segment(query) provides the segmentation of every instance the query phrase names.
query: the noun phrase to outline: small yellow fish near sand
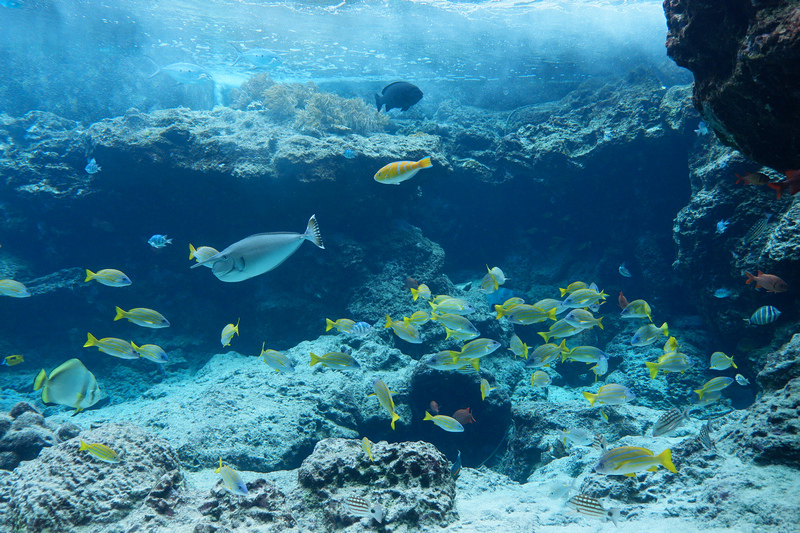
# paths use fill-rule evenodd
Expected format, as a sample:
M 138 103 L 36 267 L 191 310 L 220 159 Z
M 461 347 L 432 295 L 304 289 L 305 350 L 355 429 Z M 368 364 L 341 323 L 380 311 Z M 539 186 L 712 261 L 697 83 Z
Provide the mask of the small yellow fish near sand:
M 190 250 L 189 258 L 190 260 L 194 259 L 198 262 L 209 268 L 213 268 L 213 263 L 203 263 L 205 261 L 218 254 L 219 254 L 219 251 L 212 247 L 206 246 L 202 246 L 196 249 L 194 247 L 192 244 L 189 244 Z
M 131 280 L 122 272 L 115 269 L 104 269 L 95 273 L 88 269 L 86 269 L 86 274 L 85 283 L 94 280 L 104 285 L 112 287 L 123 287 L 131 285 Z
M 410 161 L 400 161 L 391 163 L 383 167 L 375 174 L 374 179 L 380 183 L 397 185 L 413 177 L 422 169 L 431 167 L 432 165 L 430 156 L 416 162 Z
M 222 331 L 221 336 L 221 340 L 222 346 L 229 346 L 232 338 L 234 334 L 239 335 L 238 325 L 239 326 L 240 319 L 238 319 L 236 325 L 230 323 L 225 326 Z
M 108 463 L 115 464 L 120 462 L 117 452 L 109 447 L 102 444 L 96 443 L 89 444 L 81 439 L 80 444 L 79 451 L 86 451 L 91 455 L 101 461 Z
M 219 467 L 214 471 L 222 476 L 223 487 L 228 491 L 236 495 L 245 496 L 249 493 L 246 484 L 239 473 L 230 467 L 222 464 L 222 459 L 219 460 Z

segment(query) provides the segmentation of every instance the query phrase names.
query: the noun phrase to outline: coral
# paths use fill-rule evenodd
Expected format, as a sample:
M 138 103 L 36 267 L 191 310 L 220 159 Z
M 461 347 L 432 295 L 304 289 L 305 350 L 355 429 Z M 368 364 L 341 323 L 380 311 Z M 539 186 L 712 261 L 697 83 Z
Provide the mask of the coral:
M 55 432 L 46 424 L 45 419 L 34 407 L 26 402 L 20 402 L 11 409 L 8 416 L 0 415 L 0 469 L 13 470 L 23 461 L 29 461 L 36 458 L 43 448 L 56 445 L 57 439 Z
M 354 133 L 365 134 L 383 131 L 390 121 L 385 114 L 377 113 L 360 99 L 348 99 L 329 93 L 317 93 L 312 95 L 306 104 L 304 110 L 298 112 L 295 128 L 304 133 L 318 136 L 325 133 L 344 134 Z

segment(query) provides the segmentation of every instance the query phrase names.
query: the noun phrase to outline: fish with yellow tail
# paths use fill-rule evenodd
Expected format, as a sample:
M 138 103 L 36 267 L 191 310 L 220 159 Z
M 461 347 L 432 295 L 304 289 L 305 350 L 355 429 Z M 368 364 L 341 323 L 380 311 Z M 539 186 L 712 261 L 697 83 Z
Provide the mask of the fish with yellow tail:
M 114 321 L 120 320 L 124 318 L 137 325 L 154 329 L 166 328 L 170 326 L 169 321 L 162 315 L 158 312 L 154 310 L 146 308 L 136 308 L 126 311 L 117 306 Z
M 207 246 L 203 246 L 196 248 L 191 244 L 189 244 L 190 251 L 189 258 L 191 260 L 193 259 L 207 267 L 210 268 L 213 266 L 211 263 L 205 263 L 203 262 L 220 253 L 219 251 L 212 247 Z
M 459 421 L 452 417 L 444 415 L 431 415 L 427 410 L 423 421 L 432 420 L 434 424 L 449 432 L 464 432 L 464 427 Z
M 595 403 L 609 405 L 619 405 L 627 403 L 635 399 L 636 395 L 629 389 L 621 384 L 612 383 L 601 386 L 597 393 L 583 392 L 584 397 L 588 400 L 591 407 Z
M 389 184 L 394 184 L 398 185 L 402 182 L 412 178 L 422 169 L 429 168 L 432 166 L 431 157 L 426 157 L 416 162 L 410 161 L 399 161 L 388 164 L 383 167 L 375 174 L 374 179 L 380 183 Z
M 138 359 L 142 356 L 137 352 L 132 343 L 121 339 L 108 337 L 97 340 L 91 333 L 87 333 L 88 338 L 83 347 L 97 347 L 101 352 L 123 359 Z
M 622 475 L 630 477 L 642 471 L 656 471 L 659 465 L 674 473 L 678 472 L 671 460 L 671 450 L 667 449 L 658 455 L 647 449 L 638 447 L 624 446 L 609 450 L 601 456 L 594 469 L 597 473 L 611 475 Z
M 14 280 L 4 279 L 0 281 L 0 295 L 18 298 L 24 298 L 32 296 L 27 288 L 21 283 Z
M 346 333 L 350 333 L 356 324 L 356 322 L 350 319 L 344 318 L 339 319 L 335 321 L 330 319 L 326 318 L 326 332 L 334 328 L 341 332 Z
M 361 441 L 361 446 L 364 451 L 367 455 L 370 461 L 370 462 L 374 462 L 372 454 L 372 443 L 367 437 L 363 437 Z
M 416 288 L 410 286 L 410 291 L 413 297 L 413 301 L 417 301 L 418 298 L 421 298 L 426 301 L 431 299 L 432 294 L 430 289 L 427 285 L 423 283 Z
M 656 342 L 662 334 L 666 337 L 669 337 L 669 332 L 667 323 L 665 322 L 659 327 L 651 323 L 641 327 L 635 332 L 631 340 L 631 345 L 636 346 L 647 346 Z
M 381 406 L 391 415 L 391 428 L 395 430 L 395 422 L 400 418 L 395 411 L 395 406 L 392 397 L 392 391 L 390 391 L 387 385 L 381 379 L 375 379 L 373 382 L 373 388 L 374 392 L 368 395 L 377 397 Z
M 220 474 L 222 478 L 224 488 L 233 494 L 241 496 L 245 496 L 249 493 L 247 487 L 240 474 L 229 466 L 223 464 L 220 458 L 218 469 L 217 467 L 214 472 Z
M 102 444 L 96 443 L 89 444 L 81 439 L 80 444 L 79 451 L 86 451 L 91 455 L 101 461 L 112 464 L 116 464 L 120 462 L 117 452 L 109 447 Z
M 100 401 L 106 395 L 100 391 L 93 374 L 77 359 L 70 359 L 54 369 L 48 377 L 43 368 L 35 379 L 33 386 L 35 391 L 42 390 L 42 402 L 47 403 L 53 403 L 75 408 L 76 414 Z
M 95 273 L 88 269 L 86 269 L 86 275 L 85 282 L 87 283 L 94 280 L 104 285 L 112 287 L 123 287 L 131 285 L 131 280 L 121 271 L 114 269 L 103 269 Z
M 479 291 L 485 294 L 490 294 L 498 290 L 500 285 L 503 285 L 507 279 L 502 270 L 498 267 L 489 268 L 487 264 L 487 270 L 488 272 L 483 278 L 480 285 Z
M 734 378 L 726 377 L 715 377 L 704 384 L 700 389 L 694 390 L 694 392 L 698 394 L 700 401 L 707 394 L 721 391 L 730 385 L 734 382 Z
M 239 326 L 240 318 L 235 325 L 231 323 L 227 324 L 223 329 L 221 335 L 221 342 L 222 346 L 229 346 L 232 339 L 234 335 L 239 335 Z
M 24 358 L 23 355 L 16 354 L 18 355 L 10 355 L 4 358 L 0 365 L 13 366 L 24 362 Z

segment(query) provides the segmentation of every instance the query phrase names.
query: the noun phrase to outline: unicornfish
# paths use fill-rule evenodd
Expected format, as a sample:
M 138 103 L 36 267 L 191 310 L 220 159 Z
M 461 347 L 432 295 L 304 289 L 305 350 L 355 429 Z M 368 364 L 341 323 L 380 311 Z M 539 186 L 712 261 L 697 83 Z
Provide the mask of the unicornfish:
M 311 216 L 306 230 L 303 234 L 286 232 L 264 233 L 252 235 L 229 246 L 220 252 L 206 259 L 191 266 L 192 269 L 202 265 L 211 265 L 212 271 L 219 279 L 225 282 L 236 282 L 245 280 L 272 270 L 281 264 L 299 248 L 305 240 L 309 240 L 320 248 L 324 247 L 315 216 Z

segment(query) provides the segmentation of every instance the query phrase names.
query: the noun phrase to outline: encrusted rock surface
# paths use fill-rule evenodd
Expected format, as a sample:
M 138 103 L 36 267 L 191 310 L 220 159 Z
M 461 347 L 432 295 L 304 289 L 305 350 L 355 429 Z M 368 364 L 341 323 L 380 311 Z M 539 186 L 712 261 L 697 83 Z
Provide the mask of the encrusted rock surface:
M 43 416 L 31 405 L 25 402 L 18 402 L 7 415 L 0 415 L 0 469 L 7 470 L 12 470 L 23 461 L 29 461 L 36 458 L 42 449 L 56 445 L 58 440 L 54 429 L 50 427 Z
M 800 134 L 796 125 L 800 119 L 800 95 L 786 88 L 793 86 L 800 73 L 800 13 L 794 0 L 755 2 L 747 0 L 732 0 L 721 3 L 715 0 L 664 0 L 664 7 L 668 24 L 667 51 L 677 64 L 691 70 L 695 77 L 693 96 L 694 105 L 727 145 L 735 147 L 753 160 L 781 171 L 800 168 Z

